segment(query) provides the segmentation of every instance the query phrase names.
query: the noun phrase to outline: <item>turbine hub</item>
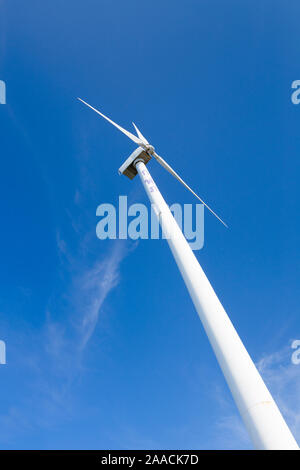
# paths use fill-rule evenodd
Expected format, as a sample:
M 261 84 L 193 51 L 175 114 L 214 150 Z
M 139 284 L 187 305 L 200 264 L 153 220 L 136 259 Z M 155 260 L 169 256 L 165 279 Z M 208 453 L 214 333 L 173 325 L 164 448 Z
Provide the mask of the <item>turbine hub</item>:
M 145 147 L 147 151 L 150 155 L 153 155 L 155 151 L 155 149 L 152 145 L 149 145 L 145 146 Z

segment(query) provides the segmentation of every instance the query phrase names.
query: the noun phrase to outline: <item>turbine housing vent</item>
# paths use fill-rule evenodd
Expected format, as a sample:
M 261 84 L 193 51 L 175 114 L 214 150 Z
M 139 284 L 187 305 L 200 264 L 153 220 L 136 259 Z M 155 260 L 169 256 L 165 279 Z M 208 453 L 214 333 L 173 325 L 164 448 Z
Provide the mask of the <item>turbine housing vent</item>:
M 128 158 L 122 165 L 118 170 L 119 174 L 123 174 L 132 180 L 137 174 L 137 171 L 133 163 L 137 158 L 142 159 L 145 164 L 147 164 L 151 158 L 151 154 L 150 156 L 142 147 L 138 147 Z

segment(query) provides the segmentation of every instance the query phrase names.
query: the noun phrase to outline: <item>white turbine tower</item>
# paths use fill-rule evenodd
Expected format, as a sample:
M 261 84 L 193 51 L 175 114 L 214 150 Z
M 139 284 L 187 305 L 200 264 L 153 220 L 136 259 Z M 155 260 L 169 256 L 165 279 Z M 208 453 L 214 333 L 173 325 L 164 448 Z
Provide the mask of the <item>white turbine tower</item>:
M 84 101 L 78 98 L 85 104 L 116 127 L 139 146 L 119 169 L 119 173 L 124 174 L 131 179 L 138 173 L 158 219 L 194 304 L 208 337 L 248 432 L 256 449 L 295 449 L 299 449 L 298 445 L 281 414 L 277 406 L 248 353 L 201 267 L 146 167 L 152 156 L 170 173 L 200 200 L 215 217 L 226 226 L 217 214 L 198 196 L 191 189 L 167 163 L 160 157 L 134 124 L 137 136 L 124 129 Z

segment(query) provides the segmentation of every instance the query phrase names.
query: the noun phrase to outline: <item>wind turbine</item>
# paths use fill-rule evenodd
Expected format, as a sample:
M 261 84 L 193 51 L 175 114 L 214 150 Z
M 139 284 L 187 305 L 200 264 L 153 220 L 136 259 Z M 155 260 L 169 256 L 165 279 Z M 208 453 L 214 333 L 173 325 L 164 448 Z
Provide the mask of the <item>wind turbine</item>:
M 291 449 L 299 449 L 298 445 L 248 353 L 195 256 L 156 185 L 146 167 L 152 156 L 172 175 L 201 201 L 205 206 L 222 224 L 226 225 L 223 221 L 181 178 L 170 166 L 165 160 L 156 153 L 154 148 L 141 133 L 134 123 L 137 136 L 126 130 L 83 100 L 78 98 L 83 103 L 89 107 L 113 125 L 139 146 L 123 164 L 119 169 L 119 173 L 133 179 L 138 173 L 165 235 L 176 262 L 210 342 L 242 418 L 255 448 L 268 450 Z

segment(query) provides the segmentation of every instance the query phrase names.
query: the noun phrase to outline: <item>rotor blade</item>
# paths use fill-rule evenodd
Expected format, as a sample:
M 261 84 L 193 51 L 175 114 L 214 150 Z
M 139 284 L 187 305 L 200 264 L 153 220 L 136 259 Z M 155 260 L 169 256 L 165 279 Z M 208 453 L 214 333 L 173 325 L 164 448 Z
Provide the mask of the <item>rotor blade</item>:
M 149 142 L 147 140 L 142 134 L 137 127 L 133 121 L 132 123 L 133 125 L 139 138 L 147 145 L 149 145 Z
M 77 99 L 79 100 L 87 106 L 89 107 L 105 119 L 113 125 L 123 133 L 134 142 L 139 145 L 142 145 L 144 142 L 139 138 L 130 132 L 126 130 L 114 122 L 109 118 L 96 109 L 86 102 L 80 98 Z
M 153 155 L 160 164 L 173 176 L 182 184 L 207 208 L 224 226 L 228 228 L 228 227 L 224 221 L 204 202 L 178 175 L 168 164 L 164 159 L 155 153 Z

